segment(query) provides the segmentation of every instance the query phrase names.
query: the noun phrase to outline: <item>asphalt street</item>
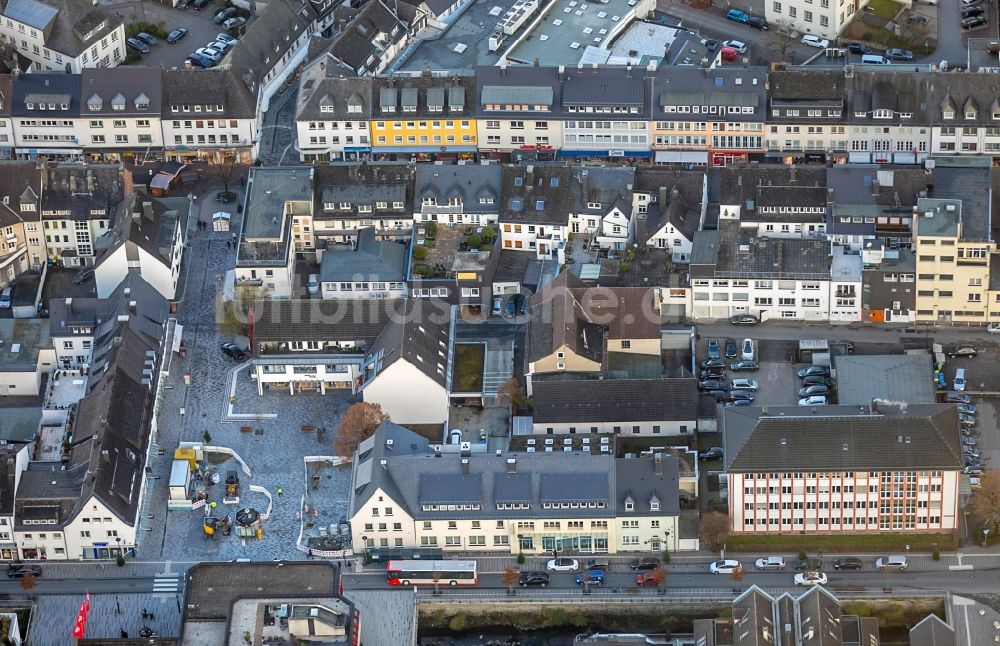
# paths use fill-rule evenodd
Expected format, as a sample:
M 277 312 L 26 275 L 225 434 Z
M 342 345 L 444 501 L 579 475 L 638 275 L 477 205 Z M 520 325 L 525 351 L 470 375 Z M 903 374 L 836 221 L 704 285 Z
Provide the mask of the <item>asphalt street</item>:
M 146 594 L 156 593 L 167 594 L 177 594 L 181 589 L 182 581 L 177 574 L 158 577 L 116 578 L 94 578 L 48 579 L 43 576 L 35 580 L 35 586 L 29 590 L 31 595 L 52 595 L 83 594 L 87 592 L 94 594 L 111 594 L 115 593 Z M 21 596 L 27 592 L 21 587 L 22 581 L 15 579 L 0 581 L 0 595 Z
M 908 573 L 880 573 L 873 570 L 856 572 L 826 571 L 829 581 L 828 588 L 835 591 L 839 588 L 883 590 L 889 588 L 898 593 L 904 590 L 947 591 L 964 594 L 995 593 L 998 588 L 998 570 L 955 571 Z M 705 573 L 671 572 L 664 587 L 673 590 L 721 590 L 744 589 L 753 584 L 766 588 L 793 587 L 794 570 L 787 568 L 780 572 L 763 572 L 748 570 L 740 582 L 733 581 L 730 575 Z M 383 571 L 344 576 L 344 587 L 346 591 L 366 589 L 386 590 L 397 589 L 386 584 Z M 605 589 L 621 588 L 631 592 L 636 588 L 634 572 L 611 572 L 606 575 Z M 577 589 L 574 573 L 550 573 L 550 589 Z M 498 573 L 481 573 L 476 588 L 495 589 L 505 588 Z M 440 589 L 448 591 L 450 586 L 442 585 Z
M 878 327 L 864 326 L 860 323 L 844 324 L 817 324 L 802 322 L 787 324 L 776 322 L 767 322 L 754 326 L 734 326 L 725 321 L 697 323 L 697 331 L 702 337 L 733 338 L 751 337 L 756 339 L 777 340 L 795 340 L 820 338 L 833 339 L 841 338 L 860 343 L 898 343 L 901 337 L 930 336 L 937 342 L 944 344 L 964 342 L 982 345 L 994 345 L 1000 342 L 1000 336 L 988 334 L 984 328 L 968 328 L 937 326 Z

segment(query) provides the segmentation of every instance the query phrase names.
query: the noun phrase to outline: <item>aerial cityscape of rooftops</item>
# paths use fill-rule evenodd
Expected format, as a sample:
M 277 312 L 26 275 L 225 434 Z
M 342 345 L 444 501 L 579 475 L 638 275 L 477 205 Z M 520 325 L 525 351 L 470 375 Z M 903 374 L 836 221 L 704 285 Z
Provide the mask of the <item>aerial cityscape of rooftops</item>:
M 1000 8 L 985 0 L 0 0 L 0 554 L 9 578 L 0 584 L 0 643 L 30 646 L 590 646 L 984 646 L 1000 640 L 1000 417 Z

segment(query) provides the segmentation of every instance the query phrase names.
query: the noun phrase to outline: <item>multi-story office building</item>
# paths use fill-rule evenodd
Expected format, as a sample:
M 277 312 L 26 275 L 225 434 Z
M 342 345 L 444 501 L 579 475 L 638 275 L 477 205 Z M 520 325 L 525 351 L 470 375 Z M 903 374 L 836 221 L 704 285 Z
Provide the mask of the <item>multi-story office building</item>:
M 296 108 L 297 147 L 301 161 L 314 161 L 355 160 L 371 151 L 371 141 L 369 131 L 372 102 L 372 79 L 365 77 L 350 77 L 347 70 L 338 63 L 332 55 L 328 54 L 309 63 L 303 70 Z
M 843 70 L 774 70 L 769 75 L 767 128 L 765 145 L 768 157 L 788 163 L 814 162 L 828 160 L 840 162 L 846 161 L 848 146 L 845 82 Z
M 570 452 L 525 454 L 442 453 L 433 449 L 425 438 L 391 422 L 385 422 L 373 436 L 360 444 L 354 462 L 349 510 L 356 553 L 372 548 L 437 549 L 447 552 L 475 552 L 551 554 L 553 550 L 587 554 L 676 551 L 679 545 L 678 521 L 679 505 L 677 457 L 670 455 L 620 459 L 611 455 Z
M 855 15 L 863 11 L 868 4 L 868 0 L 859 0 L 855 2 L 841 2 L 834 0 L 773 0 L 765 5 L 765 17 L 774 29 L 780 28 L 796 33 L 812 34 L 832 40 L 837 38 L 852 20 Z
M 42 230 L 48 257 L 51 261 L 67 267 L 93 265 L 98 254 L 98 242 L 127 210 L 129 206 L 125 184 L 130 180 L 130 175 L 122 173 L 118 166 L 106 165 L 92 165 L 82 166 L 68 164 L 49 169 L 45 174 L 40 206 Z
M 848 159 L 851 163 L 906 164 L 921 163 L 930 153 L 932 107 L 928 102 L 931 96 L 930 87 L 932 83 L 929 73 L 911 72 L 849 70 L 844 76 L 846 82 L 849 150 Z
M 163 137 L 161 125 L 161 70 L 157 68 L 122 67 L 111 69 L 85 69 L 81 75 L 80 116 L 81 143 L 91 161 L 116 161 L 128 158 L 146 159 L 159 156 L 163 147 Z
M 301 229 L 295 232 L 297 245 L 304 249 L 317 248 L 325 245 L 346 243 L 355 240 L 359 230 L 373 226 L 377 238 L 383 240 L 404 240 L 411 235 L 413 220 L 413 186 L 414 168 L 407 163 L 379 163 L 335 164 L 316 167 L 315 200 L 311 223 L 303 222 Z
M 80 103 L 81 77 L 75 74 L 31 74 L 17 77 L 13 82 L 11 117 L 14 124 L 14 143 L 17 156 L 23 159 L 35 159 L 40 156 L 57 159 L 77 159 L 82 153 L 83 130 L 80 123 Z
M 373 153 L 380 159 L 421 160 L 442 160 L 471 159 L 477 151 L 477 129 L 474 104 L 475 80 L 472 76 L 447 75 L 436 76 L 425 73 L 421 77 L 405 78 L 394 77 L 373 79 L 374 99 L 370 127 Z
M 963 463 L 957 412 L 954 405 L 922 404 L 905 406 L 874 404 L 859 411 L 857 406 L 728 408 L 723 412 L 722 427 L 726 452 L 724 467 L 729 477 L 729 508 L 733 533 L 773 534 L 905 532 L 950 533 L 958 528 L 960 473 Z
M 618 157 L 647 158 L 651 156 L 649 124 L 649 99 L 653 83 L 642 68 L 623 67 L 600 67 L 596 65 L 590 68 L 579 68 L 567 70 L 562 81 L 562 107 L 563 111 L 561 156 L 584 158 L 614 158 Z
M 767 115 L 766 100 L 767 72 L 759 68 L 720 68 L 707 71 L 691 67 L 664 66 L 659 71 L 653 85 L 652 100 L 652 141 L 655 162 L 719 166 L 734 162 L 761 159 L 765 149 L 764 124 Z
M 476 101 L 479 155 L 504 161 L 552 160 L 562 141 L 562 81 L 565 76 L 564 68 L 526 66 L 502 65 L 476 68 Z
M 31 60 L 34 71 L 49 71 L 79 73 L 86 68 L 115 67 L 125 60 L 125 20 L 117 13 L 83 0 L 65 0 L 52 4 L 37 0 L 12 0 L 4 7 L 0 21 L 0 37 L 14 47 L 19 55 Z

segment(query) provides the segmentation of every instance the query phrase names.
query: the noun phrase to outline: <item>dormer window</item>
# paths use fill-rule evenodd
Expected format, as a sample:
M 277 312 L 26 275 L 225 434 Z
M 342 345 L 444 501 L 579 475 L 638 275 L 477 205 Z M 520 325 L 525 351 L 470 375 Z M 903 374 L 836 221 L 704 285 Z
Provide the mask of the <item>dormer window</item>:
M 1000 112 L 993 112 L 992 115 L 992 119 L 995 120 L 1000 120 Z
M 423 197 L 422 200 L 422 206 L 435 206 L 437 202 L 435 197 Z
M 660 511 L 660 502 L 655 500 L 650 502 L 650 510 L 656 512 Z
M 588 202 L 587 204 L 587 208 L 590 209 L 600 209 L 601 207 L 601 203 L 599 202 Z
M 944 119 L 954 119 L 955 115 L 954 111 L 948 110 L 944 111 L 943 110 L 942 117 Z
M 635 510 L 634 509 L 634 504 L 631 500 L 627 500 L 625 503 L 625 510 L 630 512 Z
M 977 115 L 975 111 L 966 111 L 965 114 L 965 119 L 969 120 L 973 120 L 976 119 Z
M 892 118 L 893 112 L 890 110 L 882 109 L 873 111 L 873 118 L 877 118 L 886 119 Z

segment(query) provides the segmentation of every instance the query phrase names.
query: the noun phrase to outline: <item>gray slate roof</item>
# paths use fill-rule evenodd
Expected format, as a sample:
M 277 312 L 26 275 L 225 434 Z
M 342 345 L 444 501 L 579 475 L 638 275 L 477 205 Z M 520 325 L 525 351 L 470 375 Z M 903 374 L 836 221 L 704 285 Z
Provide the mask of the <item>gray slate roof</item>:
M 464 213 L 495 214 L 499 211 L 502 168 L 499 164 L 479 165 L 438 165 L 420 164 L 416 169 L 414 197 L 414 210 L 419 210 L 423 197 L 435 197 L 438 204 L 446 204 L 451 197 L 461 198 Z M 492 201 L 484 204 L 480 203 L 480 198 L 485 198 Z
M 414 171 L 411 164 L 394 162 L 390 163 L 336 163 L 314 167 L 315 181 L 313 217 L 317 219 L 358 218 L 358 204 L 371 206 L 371 210 L 364 214 L 365 219 L 379 219 L 383 218 L 402 219 L 412 216 L 413 202 L 412 198 Z M 350 202 L 352 206 L 350 211 L 324 211 L 324 203 Z M 395 210 L 390 207 L 392 201 L 403 201 L 403 210 Z M 377 207 L 378 201 L 390 202 L 388 211 Z
M 86 0 L 61 0 L 54 6 L 38 0 L 9 0 L 3 11 L 3 15 L 17 21 L 25 23 L 46 34 L 45 45 L 49 49 L 74 57 L 79 56 L 84 51 L 123 23 L 124 19 L 115 13 L 94 5 Z
M 286 300 L 263 299 L 255 303 L 255 340 L 259 343 L 276 343 L 294 341 L 326 341 L 359 342 L 370 346 L 384 330 L 389 320 L 403 305 L 402 300 L 362 300 L 346 299 L 324 300 L 318 299 Z
M 256 92 L 258 88 L 250 69 L 233 65 L 211 69 L 163 70 L 163 119 L 178 118 L 183 114 L 187 119 L 194 113 L 173 112 L 171 107 L 187 105 L 223 105 L 222 112 L 211 112 L 216 118 L 239 119 L 255 119 L 257 103 Z
M 580 422 L 581 426 L 591 422 L 691 421 L 692 428 L 697 418 L 698 396 L 697 379 L 606 379 L 594 380 L 537 381 L 533 388 L 534 421 L 539 424 Z
M 699 231 L 695 234 L 691 260 L 692 278 L 706 277 L 757 278 L 781 279 L 797 277 L 814 280 L 830 280 L 830 244 L 827 240 L 807 239 L 761 238 L 742 230 L 738 221 L 727 220 L 720 223 L 719 231 Z
M 955 405 L 935 404 L 914 404 L 901 411 L 898 406 L 878 405 L 875 412 L 867 411 L 860 413 L 857 406 L 793 407 L 769 407 L 765 410 L 757 407 L 725 408 L 722 416 L 726 470 L 736 472 L 809 471 L 961 470 L 963 463 L 957 412 Z
M 571 106 L 623 106 L 639 108 L 637 113 L 615 113 L 615 119 L 633 119 L 648 118 L 649 97 L 652 81 L 646 78 L 643 69 L 606 66 L 567 70 L 563 84 L 562 102 L 564 107 Z
M 573 172 L 570 167 L 560 166 L 532 165 L 504 165 L 502 173 L 501 208 L 499 218 L 500 222 L 540 224 L 567 225 L 574 202 L 573 193 L 570 187 Z
M 706 121 L 706 116 L 700 113 L 665 112 L 664 106 L 700 106 L 745 107 L 754 107 L 754 114 L 712 114 L 712 120 L 746 122 L 763 121 L 765 117 L 767 69 L 763 68 L 723 68 L 707 70 L 686 66 L 662 66 L 653 83 L 652 118 L 679 121 Z
M 319 275 L 322 282 L 344 282 L 367 281 L 402 282 L 406 272 L 405 247 L 394 242 L 376 241 L 375 228 L 369 227 L 359 231 L 357 238 L 357 249 L 351 249 L 335 247 L 324 252 Z
M 656 195 L 657 200 L 655 204 L 647 202 L 646 220 L 644 226 L 645 235 L 649 238 L 653 236 L 668 223 L 682 233 L 688 240 L 692 240 L 699 226 L 704 192 L 705 175 L 704 171 L 682 171 L 643 167 L 636 170 L 634 192 Z M 641 225 L 637 223 L 636 235 L 639 236 Z
M 635 172 L 635 168 L 609 167 L 587 167 L 573 166 L 572 171 L 573 181 L 572 186 L 575 203 L 575 212 L 579 214 L 593 214 L 603 217 L 616 207 L 628 217 L 631 215 L 633 187 Z M 594 209 L 588 207 L 588 203 L 600 203 L 602 208 Z
M 557 68 L 514 65 L 503 68 L 496 66 L 481 66 L 475 68 L 476 90 L 476 110 L 479 118 L 530 114 L 540 119 L 542 115 L 550 115 L 556 119 L 562 112 L 562 85 Z M 529 105 L 528 111 L 484 110 L 487 104 L 503 106 L 512 105 Z M 536 106 L 547 106 L 545 110 L 534 110 Z M 530 98 L 531 102 L 523 101 Z
M 581 509 L 542 509 L 545 503 L 595 504 L 584 512 L 589 516 L 602 517 L 655 514 L 673 515 L 678 513 L 678 465 L 675 456 L 662 456 L 662 475 L 657 475 L 653 458 L 617 459 L 610 455 L 591 455 L 583 453 L 525 454 L 474 454 L 468 458 L 468 473 L 463 473 L 462 458 L 458 453 L 446 453 L 437 458 L 425 439 L 391 422 L 384 422 L 372 437 L 361 444 L 355 457 L 352 477 L 351 514 L 356 513 L 379 488 L 416 519 L 579 517 Z M 445 511 L 424 511 L 421 505 L 479 505 L 479 510 Z M 497 509 L 496 504 L 529 503 L 530 509 Z M 623 504 L 627 493 L 637 505 L 633 512 L 625 512 Z M 661 505 L 661 512 L 650 512 L 648 503 L 654 495 Z
M 36 73 L 21 75 L 13 80 L 13 100 L 11 104 L 11 114 L 16 117 L 49 117 L 70 119 L 80 115 L 80 99 L 81 75 L 71 74 Z M 50 103 L 55 105 L 54 109 L 47 109 Z M 62 103 L 67 104 L 67 109 L 60 108 Z M 28 109 L 28 103 L 34 104 L 34 108 Z M 43 111 L 40 107 L 43 103 L 47 107 Z
M 365 368 L 379 372 L 387 368 L 397 360 L 404 359 L 443 387 L 447 384 L 451 351 L 451 312 L 440 310 L 430 300 L 404 299 L 402 304 L 372 345 L 365 358 Z
M 932 613 L 910 629 L 909 638 L 911 646 L 957 646 L 957 641 L 954 629 L 936 615 Z
M 85 117 L 98 116 L 148 116 L 152 119 L 159 119 L 161 114 L 162 70 L 158 68 L 122 66 L 114 68 L 86 68 L 81 74 L 81 115 Z M 123 105 L 125 109 L 115 109 L 116 104 Z
M 257 71 L 261 76 L 283 62 L 285 56 L 291 49 L 303 32 L 311 26 L 313 16 L 307 5 L 297 0 L 269 0 L 260 10 L 256 20 L 249 25 L 244 34 L 230 52 L 229 59 L 233 65 Z
M 329 53 L 350 67 L 358 75 L 373 75 L 380 65 L 383 52 L 397 43 L 406 39 L 409 28 L 415 18 L 415 8 L 405 4 L 396 5 L 397 13 L 381 0 L 365 3 L 356 14 L 344 18 L 349 21 L 344 31 L 336 35 L 328 49 Z M 348 10 L 346 2 L 338 7 L 338 14 L 342 10 L 346 14 Z
M 313 121 L 367 121 L 372 115 L 372 86 L 371 79 L 366 77 L 354 77 L 330 55 L 325 55 L 317 61 L 310 63 L 303 72 L 296 107 L 296 120 Z M 352 111 L 349 107 L 360 107 L 360 111 Z

